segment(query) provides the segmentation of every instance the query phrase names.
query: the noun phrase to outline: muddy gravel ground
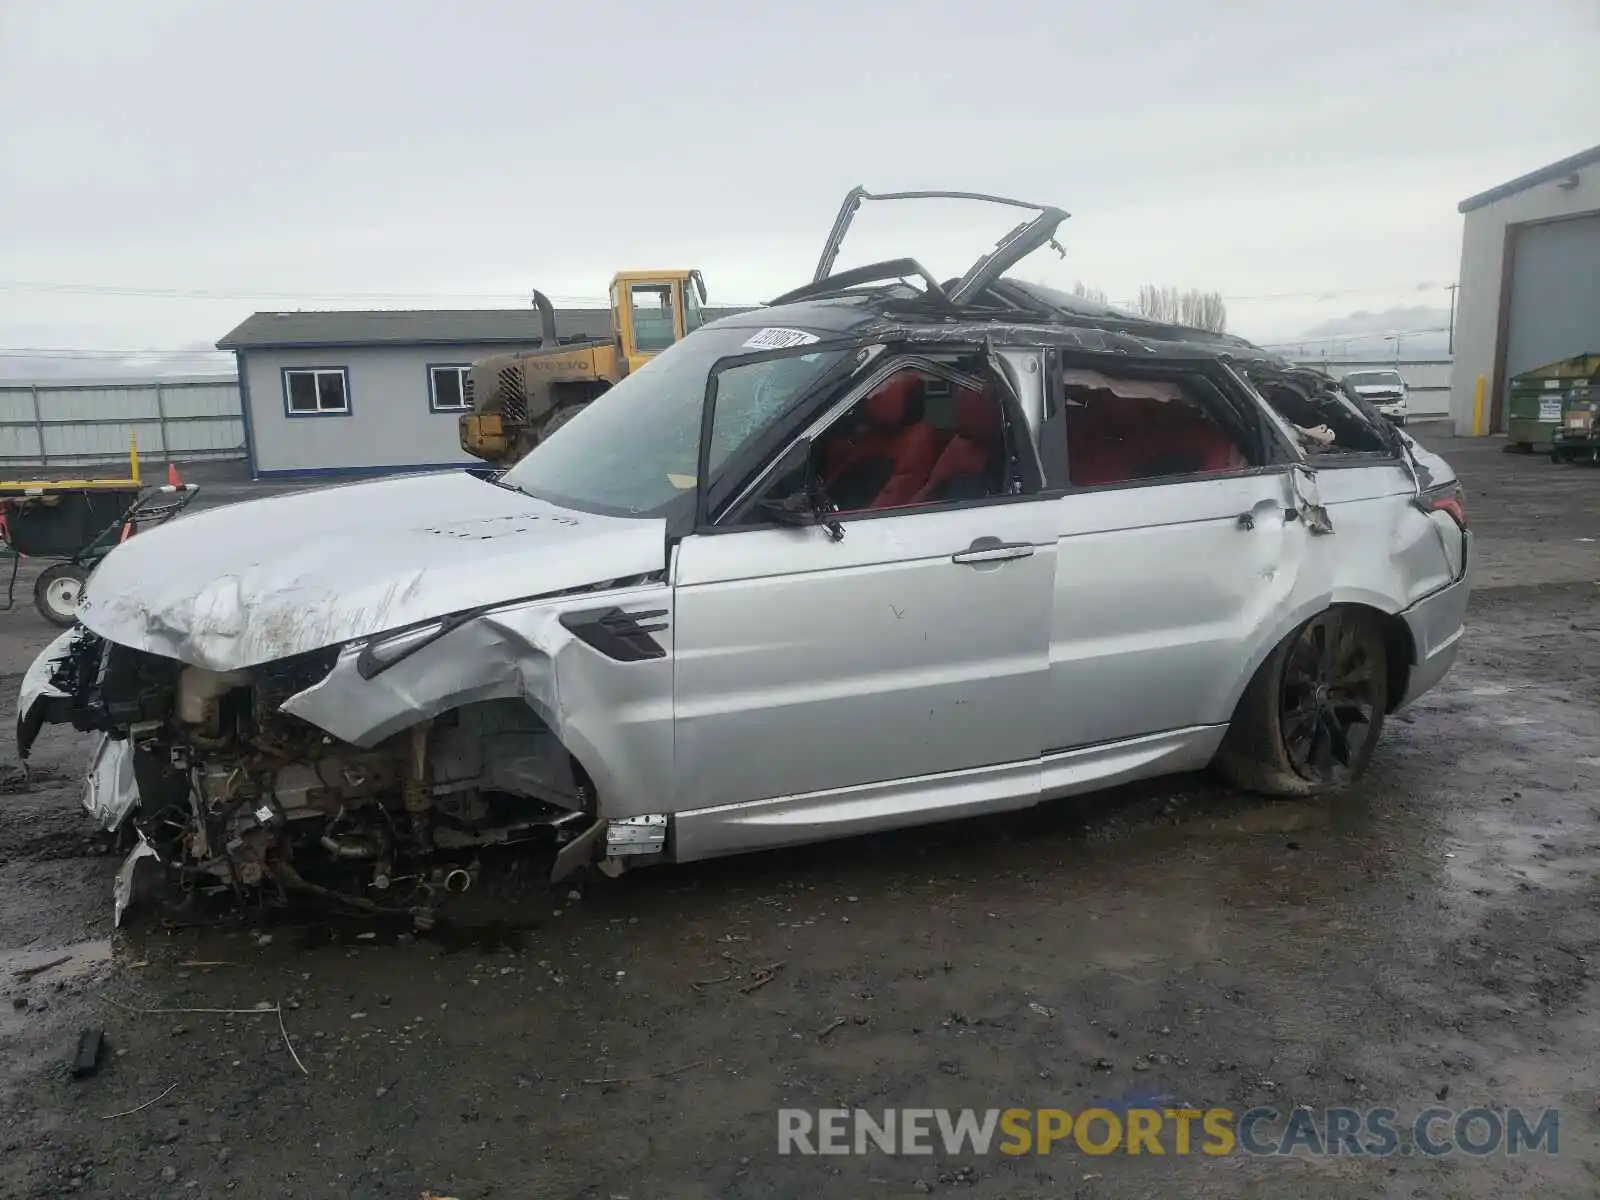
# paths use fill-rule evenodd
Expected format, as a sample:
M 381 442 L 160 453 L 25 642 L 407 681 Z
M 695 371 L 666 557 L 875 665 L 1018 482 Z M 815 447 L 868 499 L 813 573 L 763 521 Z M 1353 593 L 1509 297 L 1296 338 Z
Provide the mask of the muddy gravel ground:
M 806 1197 L 827 1195 L 1500 1197 L 1600 1195 L 1600 703 L 1600 472 L 1501 454 L 1496 445 L 1436 440 L 1466 478 L 1483 557 L 1466 655 L 1442 688 L 1390 723 L 1364 786 L 1336 803 L 1265 803 L 1194 777 L 1110 792 L 1013 816 L 558 888 L 527 887 L 519 903 L 485 907 L 482 924 L 438 938 L 300 919 L 265 927 L 197 930 L 148 923 L 112 934 L 109 859 L 77 809 L 83 738 L 53 730 L 40 743 L 31 780 L 9 770 L 0 785 L 0 1193 L 7 1197 L 461 1197 Z M 1144 1096 L 1158 1106 L 1391 1107 L 1405 1120 L 1426 1107 L 1560 1109 L 1558 1154 L 1307 1158 L 1087 1155 L 1069 1146 L 1046 1156 L 779 1156 L 776 1110 L 785 1107 L 1084 1107 Z M 0 616 L 1 719 L 10 724 L 18 677 L 52 631 L 30 611 Z M 66 1066 L 79 1029 L 103 1028 L 108 1045 L 98 1076 L 75 1081 Z

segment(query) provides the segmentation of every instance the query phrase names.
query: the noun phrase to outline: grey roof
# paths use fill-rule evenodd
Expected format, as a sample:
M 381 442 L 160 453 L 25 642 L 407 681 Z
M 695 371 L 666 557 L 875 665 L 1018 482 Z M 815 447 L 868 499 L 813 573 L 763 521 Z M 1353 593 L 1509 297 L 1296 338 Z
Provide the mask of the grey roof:
M 1477 209 L 1520 192 L 1538 184 L 1559 179 L 1589 165 L 1600 163 L 1600 144 L 1466 199 L 1458 204 L 1458 211 L 1464 213 Z
M 503 343 L 534 347 L 540 344 L 539 311 L 529 307 L 512 309 L 456 309 L 257 312 L 215 343 L 220 350 L 391 345 L 455 345 Z M 556 324 L 560 338 L 606 338 L 611 333 L 611 310 L 596 308 L 557 309 Z M 704 313 L 707 321 L 741 310 L 708 308 Z

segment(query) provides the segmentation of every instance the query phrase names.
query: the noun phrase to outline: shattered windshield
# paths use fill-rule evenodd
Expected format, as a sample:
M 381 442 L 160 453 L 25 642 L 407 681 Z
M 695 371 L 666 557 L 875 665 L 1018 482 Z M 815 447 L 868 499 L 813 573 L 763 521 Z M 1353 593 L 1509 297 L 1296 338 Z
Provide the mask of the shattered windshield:
M 816 341 L 816 336 L 799 330 L 703 329 L 677 343 L 611 388 L 502 476 L 507 485 L 559 505 L 617 515 L 661 515 L 669 505 L 694 489 L 703 406 L 712 368 L 718 360 L 799 344 L 794 338 Z M 835 349 L 738 365 L 727 377 L 719 396 L 710 462 L 712 471 L 820 379 L 849 352 Z M 791 341 L 774 340 L 775 335 L 788 335 Z

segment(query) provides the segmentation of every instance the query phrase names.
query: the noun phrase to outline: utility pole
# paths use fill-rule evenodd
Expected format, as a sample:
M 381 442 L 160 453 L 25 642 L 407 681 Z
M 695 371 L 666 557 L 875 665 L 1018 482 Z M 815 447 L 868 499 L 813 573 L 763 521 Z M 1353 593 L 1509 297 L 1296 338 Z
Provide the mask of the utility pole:
M 1453 283 L 1448 287 L 1451 294 L 1450 303 L 1449 330 L 1447 344 L 1447 352 L 1453 359 L 1453 334 L 1456 303 L 1456 295 L 1460 283 Z

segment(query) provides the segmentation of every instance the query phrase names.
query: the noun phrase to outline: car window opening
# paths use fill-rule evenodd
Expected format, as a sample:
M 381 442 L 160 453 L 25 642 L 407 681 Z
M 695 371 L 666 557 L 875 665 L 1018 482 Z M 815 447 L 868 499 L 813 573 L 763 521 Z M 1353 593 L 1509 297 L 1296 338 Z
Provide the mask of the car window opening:
M 1073 486 L 1098 486 L 1158 478 L 1220 473 L 1254 466 L 1241 442 L 1205 408 L 1183 381 L 1117 377 L 1090 370 L 1070 369 L 1063 372 L 1068 477 Z
M 1007 426 L 1000 390 L 993 382 L 976 386 L 951 382 L 912 367 L 893 374 L 855 404 L 818 439 L 812 464 L 829 500 L 842 513 L 954 502 L 1004 495 L 1008 490 Z
M 850 355 L 846 350 L 827 348 L 798 355 L 738 361 L 751 353 L 749 328 L 701 329 L 694 338 L 680 340 L 598 397 L 560 428 L 560 435 L 539 443 L 503 477 L 506 485 L 563 507 L 623 516 L 663 516 L 680 500 L 694 497 L 704 407 L 713 369 L 724 359 L 736 360 L 717 373 L 713 436 L 708 460 L 712 475 Z
M 1328 431 L 1324 437 L 1302 436 L 1301 441 L 1308 453 L 1325 454 L 1372 452 L 1392 453 L 1392 448 L 1379 429 L 1365 419 L 1336 392 L 1330 389 L 1313 393 L 1295 383 L 1284 380 L 1261 379 L 1254 381 L 1263 398 L 1285 419 L 1302 431 L 1315 431 L 1320 427 Z

